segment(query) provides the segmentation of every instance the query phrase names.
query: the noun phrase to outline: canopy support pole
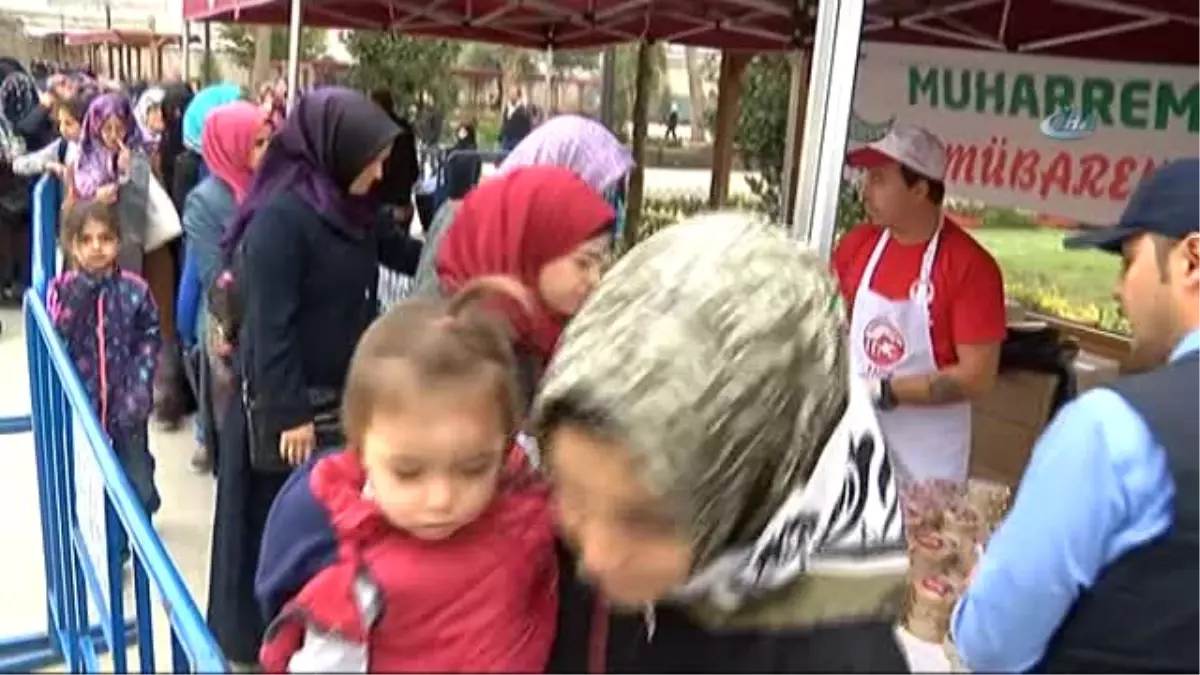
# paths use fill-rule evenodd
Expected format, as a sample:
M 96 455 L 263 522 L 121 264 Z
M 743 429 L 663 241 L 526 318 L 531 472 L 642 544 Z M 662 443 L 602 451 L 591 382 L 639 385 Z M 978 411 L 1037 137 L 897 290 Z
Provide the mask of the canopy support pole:
M 203 86 L 208 86 L 212 84 L 213 58 L 211 40 L 211 22 L 203 21 L 203 58 L 201 62 L 201 70 L 200 77 Z
M 616 123 L 615 114 L 616 69 L 615 64 L 617 51 L 615 47 L 608 47 L 603 53 L 601 78 L 600 121 L 614 133 L 619 131 Z
M 190 24 L 184 21 L 180 45 L 180 51 L 181 69 L 180 73 L 183 83 L 189 83 L 191 78 L 190 57 Z
M 805 104 L 807 100 L 811 73 L 809 53 L 807 50 L 798 50 L 790 53 L 791 73 L 788 106 L 788 112 L 782 173 L 780 178 L 782 191 L 780 209 L 781 220 L 789 221 L 794 213 L 799 164 L 801 160 L 804 146 Z
M 548 46 L 545 51 L 545 61 L 546 65 L 545 82 L 546 94 L 545 98 L 546 102 L 542 114 L 542 119 L 548 119 L 553 113 L 555 106 L 555 94 L 554 90 L 555 86 L 554 69 L 554 47 Z
M 827 260 L 831 255 L 836 228 L 837 213 L 859 56 L 865 0 L 824 0 L 818 4 L 815 36 L 810 57 L 811 77 L 805 116 L 804 142 L 795 194 L 795 207 L 792 228 L 794 235 L 804 240 Z
M 108 69 L 108 75 L 109 79 L 115 79 L 117 75 L 116 50 L 112 41 L 112 37 L 110 34 L 107 39 Z M 105 29 L 111 33 L 112 29 L 112 10 L 110 1 L 106 0 L 104 5 L 105 17 Z
M 709 207 L 715 209 L 723 208 L 727 202 L 729 190 L 730 176 L 734 155 L 734 139 L 740 114 L 743 75 L 754 54 L 722 50 L 718 83 L 718 98 L 712 152 Z M 694 111 L 692 124 L 697 124 L 696 115 Z
M 291 110 L 297 98 L 298 90 L 299 61 L 302 19 L 302 0 L 290 0 L 287 78 L 287 110 Z
M 644 188 L 644 165 L 650 92 L 651 59 L 653 54 L 653 42 L 643 41 L 638 44 L 637 57 L 637 69 L 635 79 L 635 94 L 632 112 L 632 151 L 634 166 L 629 175 L 627 192 L 624 237 L 625 251 L 632 247 L 639 241 Z

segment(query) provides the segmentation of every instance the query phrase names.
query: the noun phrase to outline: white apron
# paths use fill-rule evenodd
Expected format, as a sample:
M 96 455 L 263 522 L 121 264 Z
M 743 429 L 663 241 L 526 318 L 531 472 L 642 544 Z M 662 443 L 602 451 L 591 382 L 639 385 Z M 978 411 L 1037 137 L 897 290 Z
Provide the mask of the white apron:
M 932 270 L 942 231 L 940 227 L 927 245 L 922 259 L 919 277 L 905 300 L 891 300 L 871 290 L 871 280 L 890 239 L 886 230 L 873 250 L 856 292 L 850 329 L 852 369 L 860 377 L 878 379 L 930 374 L 936 372 L 929 307 L 933 297 Z M 937 406 L 902 406 L 879 413 L 882 430 L 903 485 L 908 489 L 947 483 L 965 484 L 968 474 L 971 426 L 971 408 L 967 401 Z

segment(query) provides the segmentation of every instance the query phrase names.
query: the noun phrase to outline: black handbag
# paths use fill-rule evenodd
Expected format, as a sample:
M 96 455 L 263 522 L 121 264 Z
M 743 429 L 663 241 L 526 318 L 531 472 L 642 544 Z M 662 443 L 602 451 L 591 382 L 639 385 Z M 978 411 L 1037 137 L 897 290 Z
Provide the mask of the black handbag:
M 30 210 L 30 181 L 23 177 L 12 174 L 8 166 L 0 166 L 0 219 L 10 223 L 24 223 L 28 221 Z
M 242 377 L 243 408 L 245 412 L 248 432 L 251 466 L 255 471 L 283 473 L 290 472 L 294 467 L 281 455 L 279 445 L 281 434 L 286 430 L 271 422 L 269 415 L 263 413 L 261 404 L 256 401 L 248 378 Z M 339 390 L 331 388 L 308 388 L 307 393 L 312 410 L 316 441 L 313 453 L 343 445 L 345 441 L 341 420 L 341 398 Z

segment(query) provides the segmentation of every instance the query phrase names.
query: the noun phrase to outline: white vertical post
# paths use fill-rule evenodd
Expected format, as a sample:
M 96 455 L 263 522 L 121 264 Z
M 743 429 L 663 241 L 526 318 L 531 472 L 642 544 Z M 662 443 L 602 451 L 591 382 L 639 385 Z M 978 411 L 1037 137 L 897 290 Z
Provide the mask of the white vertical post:
M 186 2 L 180 2 L 181 19 L 180 50 L 181 72 L 182 82 L 186 84 L 190 82 L 190 23 L 187 19 L 186 12 Z M 162 48 L 160 45 L 159 50 L 159 63 L 161 66 L 162 61 L 161 56 Z M 165 77 L 165 73 L 159 72 L 158 77 Z
M 551 114 L 551 110 L 554 100 L 554 94 L 553 89 L 555 84 L 554 73 L 554 47 L 548 46 L 545 51 L 545 60 L 546 66 L 545 83 L 546 91 L 545 104 L 542 115 L 543 120 L 548 118 Z
M 818 6 L 816 32 L 810 59 L 812 71 L 805 118 L 804 144 L 795 192 L 796 198 L 792 228 L 794 233 L 827 259 L 831 254 L 835 232 L 839 192 L 843 170 L 858 62 L 865 0 L 822 0 Z
M 290 7 L 287 76 L 287 107 L 290 112 L 296 100 L 297 95 L 302 17 L 302 0 L 290 0 Z
M 182 80 L 185 84 L 190 82 L 191 77 L 190 56 L 190 22 L 185 20 L 182 24 L 182 28 L 180 46 L 181 74 Z

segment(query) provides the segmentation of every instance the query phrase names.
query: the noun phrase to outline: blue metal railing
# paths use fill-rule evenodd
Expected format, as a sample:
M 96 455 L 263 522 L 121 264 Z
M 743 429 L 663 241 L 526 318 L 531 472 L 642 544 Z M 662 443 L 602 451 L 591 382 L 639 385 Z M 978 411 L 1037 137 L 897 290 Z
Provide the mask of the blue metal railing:
M 36 454 L 39 507 L 43 544 L 48 626 L 46 634 L 0 639 L 0 672 L 26 672 L 62 660 L 72 673 L 99 672 L 101 654 L 110 652 L 113 672 L 129 672 L 127 648 L 137 643 L 140 673 L 157 672 L 150 592 L 152 583 L 166 610 L 171 632 L 171 668 L 172 672 L 226 673 L 227 665 L 188 589 L 143 508 L 92 409 L 90 401 L 44 305 L 46 287 L 56 271 L 55 250 L 59 198 L 56 180 L 44 177 L 35 190 L 31 233 L 32 287 L 26 294 L 23 311 L 29 366 L 32 412 L 27 425 L 32 429 Z M 132 553 L 133 621 L 126 621 L 123 566 L 120 551 L 127 547 Z M 13 422 L 0 429 L 0 434 L 20 427 Z

